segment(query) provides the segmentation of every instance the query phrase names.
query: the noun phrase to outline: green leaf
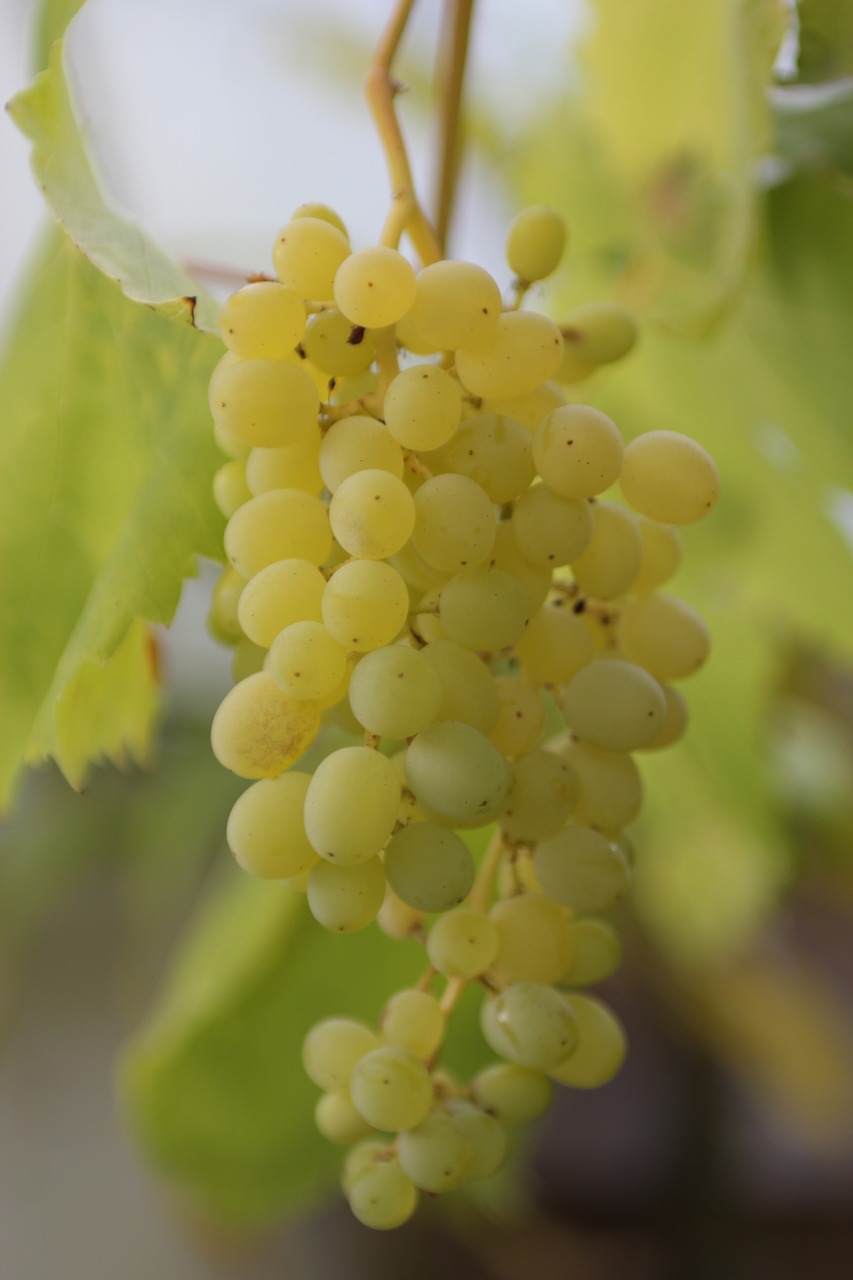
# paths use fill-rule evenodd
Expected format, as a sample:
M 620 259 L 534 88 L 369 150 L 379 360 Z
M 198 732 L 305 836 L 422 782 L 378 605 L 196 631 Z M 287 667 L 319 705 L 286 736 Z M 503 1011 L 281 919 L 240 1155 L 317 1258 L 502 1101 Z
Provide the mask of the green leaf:
M 798 78 L 805 83 L 830 80 L 853 73 L 853 11 L 848 0 L 798 0 L 797 10 L 798 30 Z
M 38 75 L 30 87 L 13 98 L 7 108 L 13 120 L 32 143 L 32 171 L 52 214 L 83 253 L 104 273 L 114 279 L 129 298 L 184 323 L 216 333 L 218 308 L 214 299 L 162 252 L 141 230 L 110 207 L 104 197 L 87 154 L 71 98 L 63 64 L 64 42 L 57 38 L 50 50 L 48 68 Z
M 0 700 L 5 711 L 0 739 L 0 804 L 6 801 L 23 760 L 52 755 L 74 785 L 80 786 L 89 759 L 147 757 L 159 689 L 155 647 L 145 622 L 169 622 L 196 555 L 221 557 L 222 520 L 211 499 L 211 478 L 219 460 L 206 412 L 206 384 L 220 344 L 131 303 L 60 234 L 52 230 L 31 273 L 30 286 L 0 365 L 0 399 L 5 407 L 0 459 L 8 490 L 0 512 L 0 551 L 4 568 L 4 626 L 0 632 Z

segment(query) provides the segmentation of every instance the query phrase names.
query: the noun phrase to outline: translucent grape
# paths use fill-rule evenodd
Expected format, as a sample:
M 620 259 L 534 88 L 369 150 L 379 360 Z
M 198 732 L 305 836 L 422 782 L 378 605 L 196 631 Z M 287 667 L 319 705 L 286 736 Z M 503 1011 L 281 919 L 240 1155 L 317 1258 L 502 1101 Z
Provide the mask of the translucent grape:
M 256 496 L 274 489 L 299 489 L 311 494 L 318 494 L 325 485 L 319 468 L 319 453 L 322 436 L 316 423 L 312 430 L 308 431 L 294 443 L 276 448 L 253 448 L 245 464 L 246 482 L 251 493 Z
M 502 504 L 517 498 L 533 481 L 535 474 L 530 433 L 512 418 L 493 414 L 480 414 L 462 422 L 452 437 L 429 461 L 432 469 L 466 476 L 476 482 L 485 492 L 493 503 Z
M 238 509 L 228 522 L 225 532 L 225 549 L 228 559 L 242 576 L 249 579 L 274 562 L 293 558 L 304 559 L 315 565 L 322 564 L 331 550 L 332 539 L 327 510 L 318 497 L 295 489 L 272 490 L 253 498 Z
M 365 654 L 354 671 L 349 690 L 350 705 L 357 720 L 370 732 L 383 737 L 402 739 L 413 737 L 438 717 L 442 701 L 442 686 L 438 672 L 423 653 L 402 645 L 394 645 Z
M 528 595 L 521 583 L 502 571 L 490 568 L 466 569 L 449 579 L 440 592 L 440 620 L 449 638 L 466 647 L 480 651 L 497 651 L 515 644 L 522 636 L 531 612 Z
M 323 438 L 319 453 L 319 467 L 326 486 L 332 494 L 349 475 L 368 469 L 384 470 L 398 478 L 402 477 L 404 466 L 402 450 L 383 423 L 368 416 L 354 415 L 332 425 Z
M 577 499 L 592 497 L 604 491 L 619 478 L 624 452 L 622 439 L 618 429 L 609 417 L 594 408 L 584 405 L 565 405 L 548 414 L 537 427 L 533 439 L 533 451 L 536 467 L 548 487 L 564 498 Z
M 355 865 L 338 865 L 321 859 L 312 867 L 307 886 L 308 903 L 312 914 L 319 923 L 331 931 L 342 933 L 352 933 L 367 927 L 376 917 L 382 905 L 385 892 L 386 880 L 381 858 L 373 857 Z
M 429 1072 L 422 1062 L 406 1051 L 395 1046 L 388 1045 L 379 1047 L 360 1059 L 355 1066 L 350 1079 L 350 1095 L 359 1113 L 375 1128 L 383 1131 L 400 1132 L 414 1128 L 425 1120 L 429 1112 L 433 1095 L 432 1081 Z
M 618 934 L 606 920 L 589 917 L 573 921 L 573 931 L 575 942 L 575 955 L 563 979 L 569 986 L 584 986 L 600 983 L 615 972 L 621 960 L 622 949 Z
M 624 357 L 635 345 L 638 335 L 637 321 L 633 313 L 621 304 L 611 301 L 600 301 L 584 304 L 574 309 L 561 324 L 565 347 L 575 360 L 592 367 L 613 362 Z
M 293 697 L 318 701 L 327 697 L 339 686 L 346 676 L 348 661 L 347 651 L 335 641 L 321 623 L 314 621 L 298 621 L 285 628 L 274 638 L 264 667 L 283 691 Z
M 553 1090 L 548 1078 L 541 1072 L 511 1062 L 501 1062 L 493 1065 L 480 1072 L 472 1082 L 473 1096 L 478 1105 L 496 1117 L 500 1123 L 510 1127 L 525 1126 L 540 1118 L 550 1107 Z
M 667 681 L 687 677 L 699 669 L 706 661 L 710 647 L 710 637 L 706 626 L 698 614 L 684 602 L 669 595 L 651 595 L 627 605 L 619 622 L 618 635 L 625 657 L 641 666 L 657 679 Z
M 554 900 L 581 913 L 599 912 L 608 908 L 627 890 L 630 879 L 630 869 L 618 848 L 599 832 L 581 825 L 570 825 L 562 831 L 538 844 L 533 855 L 533 870 L 545 893 Z
M 231 810 L 227 825 L 227 842 L 240 867 L 256 876 L 267 879 L 285 879 L 298 875 L 315 864 L 318 859 L 305 834 L 303 815 L 304 801 L 311 775 L 299 772 L 289 772 L 278 778 L 260 780 L 243 792 Z
M 620 483 L 626 499 L 641 514 L 666 524 L 692 523 L 709 513 L 718 500 L 720 488 L 719 472 L 712 458 L 698 443 L 689 437 L 670 431 L 653 431 L 636 438 L 626 447 L 624 465 Z
M 426 1060 L 432 1057 L 442 1043 L 445 1031 L 445 1017 L 439 1001 L 429 992 L 413 988 L 398 991 L 387 1003 L 381 1017 L 381 1031 L 387 1042 L 405 1050 L 420 1059 Z
M 629 512 L 613 503 L 598 500 L 592 507 L 593 525 L 591 538 L 586 548 L 572 563 L 571 568 L 576 582 L 584 593 L 600 599 L 613 599 L 627 591 L 635 580 L 641 564 L 642 544 L 636 520 Z
M 307 357 L 320 370 L 336 377 L 357 375 L 369 367 L 375 355 L 376 347 L 375 335 L 353 324 L 335 308 L 329 308 L 311 317 L 305 329 L 302 345 Z
M 233 293 L 223 304 L 220 315 L 220 331 L 224 342 L 229 349 L 242 357 L 282 359 L 289 357 L 302 338 L 306 317 L 304 301 L 296 292 L 276 282 L 258 281 L 247 285 Z
M 562 705 L 567 722 L 576 737 L 609 751 L 631 752 L 651 741 L 663 726 L 666 714 L 666 702 L 659 684 L 641 668 L 624 660 L 604 659 L 590 663 L 577 672 L 566 689 Z
M 497 722 L 500 705 L 495 681 L 486 665 L 476 654 L 448 639 L 437 639 L 419 652 L 438 674 L 441 687 L 441 700 L 435 719 L 463 721 L 487 735 Z
M 538 692 L 525 681 L 515 676 L 497 677 L 496 684 L 499 700 L 499 713 L 497 722 L 489 734 L 490 739 L 506 759 L 513 760 L 532 749 L 540 737 L 544 723 L 544 707 Z
M 315 427 L 320 402 L 316 387 L 307 373 L 295 364 L 280 360 L 258 359 L 237 359 L 227 364 L 220 362 L 211 378 L 209 390 L 210 409 L 216 425 L 242 446 L 278 447 L 294 443 Z
M 324 1138 L 335 1143 L 346 1145 L 356 1142 L 370 1133 L 371 1129 L 355 1109 L 348 1094 L 343 1092 L 325 1093 L 317 1102 L 314 1113 L 315 1126 Z
M 527 629 L 516 645 L 517 653 L 522 662 L 525 673 L 530 679 L 548 684 L 565 684 L 594 657 L 595 646 L 591 633 L 581 617 L 568 608 L 550 604 L 532 616 Z
M 642 542 L 642 557 L 639 571 L 630 588 L 634 594 L 647 594 L 661 586 L 673 576 L 680 564 L 682 553 L 682 541 L 678 529 L 649 519 L 638 515 L 637 520 Z
M 447 1105 L 452 1122 L 465 1140 L 469 1148 L 469 1160 L 464 1172 L 464 1181 L 477 1181 L 492 1176 L 504 1164 L 507 1148 L 507 1137 L 504 1128 L 496 1118 L 478 1107 L 462 1099 L 449 1099 Z
M 500 814 L 505 806 L 511 779 L 510 767 L 490 741 L 471 725 L 453 721 L 438 721 L 417 735 L 406 752 L 405 768 L 410 787 L 417 799 L 432 816 L 449 825 L 467 827 L 484 825 Z
M 244 461 L 239 459 L 231 459 L 217 470 L 213 480 L 213 494 L 216 505 L 227 520 L 241 504 L 249 500 L 252 495 L 246 480 L 246 466 Z
M 500 822 L 510 839 L 534 842 L 558 831 L 572 812 L 579 790 L 578 778 L 568 763 L 550 751 L 535 750 L 521 756 L 513 765 L 513 777 L 506 808 Z
M 530 564 L 550 570 L 571 563 L 584 552 L 592 536 L 593 522 L 590 505 L 585 501 L 577 501 L 560 497 L 543 484 L 536 484 L 521 495 L 515 507 L 511 520 L 512 529 L 519 552 Z
M 401 1167 L 417 1187 L 433 1194 L 448 1191 L 464 1182 L 471 1157 L 471 1147 L 461 1130 L 450 1116 L 433 1112 L 421 1124 L 401 1135 L 398 1146 Z
M 349 476 L 337 487 L 330 504 L 329 517 L 332 531 L 339 544 L 352 556 L 369 559 L 384 559 L 401 549 L 408 541 L 415 524 L 415 505 L 411 494 L 402 480 L 381 469 L 367 469 Z
M 412 822 L 393 835 L 385 850 L 385 871 L 392 890 L 406 903 L 425 912 L 445 911 L 463 901 L 472 887 L 475 871 L 472 857 L 466 845 L 455 833 L 430 822 Z
M 333 295 L 333 283 L 337 270 L 351 252 L 347 235 L 325 218 L 303 216 L 292 220 L 281 230 L 273 247 L 272 256 L 275 271 L 280 281 L 295 291 L 300 297 L 320 301 L 330 300 Z
M 403 370 L 390 383 L 384 400 L 384 415 L 387 428 L 395 439 L 406 448 L 418 450 L 431 450 L 439 448 L 449 440 L 460 421 L 462 406 L 460 385 L 442 369 L 432 365 L 420 364 Z
M 414 498 L 415 522 L 412 537 L 415 548 L 428 564 L 447 573 L 453 573 L 468 566 L 474 567 L 487 558 L 494 542 L 497 521 L 494 506 L 482 488 L 466 476 L 440 475 L 427 480 L 417 491 Z
M 510 983 L 533 982 L 548 984 L 556 982 L 565 974 L 574 953 L 574 940 L 570 922 L 558 904 L 541 893 L 524 893 L 500 901 L 491 909 L 490 916 L 497 930 L 498 948 L 494 966 L 501 978 Z
M 334 297 L 339 310 L 354 324 L 370 328 L 381 328 L 395 323 L 406 314 L 414 302 L 416 286 L 414 271 L 409 262 L 396 250 L 382 246 L 374 246 L 352 254 L 340 265 L 334 280 Z
M 511 269 L 521 282 L 529 283 L 548 277 L 559 265 L 566 245 L 567 231 L 565 220 L 557 210 L 543 205 L 534 205 L 523 209 L 514 219 L 509 229 L 506 245 L 506 258 Z
M 240 623 L 247 636 L 257 645 L 268 649 L 281 630 L 295 622 L 307 620 L 319 622 L 322 616 L 321 603 L 327 582 L 318 568 L 307 560 L 293 558 L 275 562 L 260 571 L 245 585 L 239 599 L 238 612 Z
M 508 987 L 499 995 L 484 1001 L 481 1012 L 481 1025 L 484 1036 L 491 1048 L 502 1057 L 519 1065 L 542 1071 L 549 1071 L 568 1058 L 577 1046 L 578 1032 L 575 1018 L 566 998 L 552 987 L 532 982 L 521 982 Z
M 579 1035 L 577 1048 L 571 1058 L 549 1071 L 551 1078 L 560 1084 L 577 1088 L 598 1088 L 608 1083 L 618 1072 L 625 1058 L 626 1048 L 625 1032 L 615 1015 L 602 1001 L 573 992 L 565 996 L 577 1023 Z
M 630 755 L 604 751 L 589 744 L 571 743 L 563 746 L 560 753 L 578 776 L 580 787 L 573 815 L 574 821 L 594 827 L 607 834 L 615 833 L 632 820 L 639 811 L 642 801 L 642 783 L 636 764 Z
M 320 711 L 315 703 L 292 699 L 282 692 L 267 673 L 259 672 L 238 683 L 226 695 L 214 717 L 211 730 L 212 747 L 216 757 L 223 766 L 242 777 L 250 779 L 271 778 L 281 773 L 302 756 L 316 737 L 320 723 Z
M 537 312 L 513 311 L 500 315 L 493 338 L 490 343 L 456 350 L 456 370 L 465 387 L 473 394 L 485 398 L 500 399 L 521 396 L 553 376 L 559 365 L 562 354 L 562 338 L 556 324 Z
M 373 1165 L 354 1179 L 348 1192 L 348 1203 L 353 1214 L 364 1226 L 381 1230 L 397 1228 L 411 1218 L 417 1206 L 417 1190 L 398 1164 L 387 1162 Z
M 420 354 L 475 346 L 488 341 L 495 329 L 501 312 L 501 299 L 499 287 L 487 271 L 473 263 L 451 260 L 442 260 L 426 267 L 416 276 L 415 302 L 398 327 L 398 339 L 408 349 Z
M 326 587 L 322 601 L 322 619 L 330 634 L 344 647 L 359 652 L 366 652 L 389 644 L 397 635 L 405 622 L 409 608 L 409 597 L 404 581 L 397 571 L 382 561 L 357 559 L 344 564 L 336 570 Z
M 427 951 L 430 962 L 438 971 L 448 977 L 473 978 L 487 970 L 493 962 L 497 952 L 498 938 L 495 925 L 484 913 L 463 907 L 448 912 L 435 921 L 427 937 Z
M 400 785 L 393 764 L 385 757 L 367 747 L 351 746 L 335 750 L 317 766 L 306 794 L 304 813 L 306 834 L 313 847 L 322 857 L 341 865 L 350 865 L 365 862 L 381 850 L 388 838 L 395 823 L 400 800 Z
M 342 1092 L 348 1090 L 353 1069 L 364 1056 L 379 1047 L 379 1038 L 369 1027 L 352 1019 L 330 1018 L 317 1023 L 308 1033 L 302 1046 L 302 1061 L 305 1072 L 314 1083 L 326 1092 Z
M 682 738 L 688 726 L 689 713 L 686 701 L 677 688 L 665 684 L 660 686 L 664 695 L 666 707 L 664 723 L 653 737 L 643 745 L 645 750 L 662 749 L 674 744 Z

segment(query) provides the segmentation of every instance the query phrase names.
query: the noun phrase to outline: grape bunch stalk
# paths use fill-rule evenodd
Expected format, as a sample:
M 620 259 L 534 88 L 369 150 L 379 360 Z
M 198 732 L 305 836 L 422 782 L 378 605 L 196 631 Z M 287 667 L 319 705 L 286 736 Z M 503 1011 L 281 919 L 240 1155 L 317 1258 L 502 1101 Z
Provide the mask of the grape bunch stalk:
M 557 270 L 567 232 L 559 213 L 542 205 L 522 210 L 509 229 L 506 254 L 512 278 L 505 301 L 494 278 L 476 263 L 442 259 L 417 203 L 386 111 L 394 201 L 380 245 L 353 250 L 343 221 L 324 204 L 302 205 L 281 230 L 272 249 L 275 277 L 248 282 L 224 304 L 220 329 L 227 349 L 210 379 L 210 403 L 218 443 L 229 458 L 215 476 L 215 498 L 226 518 L 225 568 L 213 593 L 211 628 L 234 649 L 235 682 L 212 721 L 212 747 L 222 765 L 251 782 L 231 811 L 226 836 L 244 870 L 303 892 L 319 925 L 344 934 L 377 925 L 393 938 L 419 938 L 425 947 L 424 976 L 389 999 L 374 1028 L 345 1016 L 322 1020 L 302 1047 L 305 1070 L 321 1091 L 315 1121 L 325 1138 L 348 1146 L 342 1186 L 355 1215 L 369 1227 L 392 1229 L 411 1217 L 421 1191 L 436 1194 L 495 1173 L 506 1155 L 507 1129 L 531 1123 L 548 1108 L 554 1084 L 584 1089 L 606 1084 L 622 1064 L 626 1039 L 615 1013 L 586 989 L 614 972 L 620 957 L 619 937 L 602 915 L 628 887 L 632 852 L 623 830 L 638 812 L 643 794 L 633 752 L 663 749 L 683 736 L 688 710 L 677 683 L 700 668 L 710 649 L 707 628 L 688 604 L 662 591 L 682 558 L 679 527 L 706 516 L 717 500 L 720 478 L 711 456 L 684 434 L 652 430 L 626 445 L 611 418 L 575 399 L 578 382 L 631 349 L 637 330 L 631 314 L 614 302 L 588 303 L 560 324 L 525 306 L 529 287 Z M 469 1081 L 456 1080 L 441 1063 L 447 1026 L 462 993 L 473 984 L 481 991 L 481 1034 L 497 1060 Z M 397 245 L 405 228 L 423 264 L 417 273 Z M 492 833 L 477 867 L 465 835 Z M 311 773 L 297 766 L 312 746 L 322 757 Z

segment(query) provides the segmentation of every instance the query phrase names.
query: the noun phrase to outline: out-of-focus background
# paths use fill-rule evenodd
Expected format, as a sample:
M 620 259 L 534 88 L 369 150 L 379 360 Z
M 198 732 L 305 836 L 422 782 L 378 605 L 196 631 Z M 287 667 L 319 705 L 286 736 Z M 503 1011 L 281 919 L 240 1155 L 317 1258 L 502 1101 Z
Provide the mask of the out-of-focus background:
M 221 833 L 238 787 L 210 759 L 206 726 L 229 681 L 228 656 L 207 637 L 204 620 L 213 566 L 187 585 L 173 629 L 158 636 L 166 708 L 151 769 L 95 769 L 79 797 L 50 765 L 22 778 L 0 837 L 2 1044 L 0 1063 L 0 1272 L 5 1280 L 148 1278 L 381 1276 L 586 1277 L 848 1277 L 853 1269 L 853 437 L 849 373 L 853 337 L 853 18 L 845 0 L 805 0 L 795 8 L 765 0 L 491 1 L 476 7 L 470 59 L 467 142 L 450 248 L 508 280 L 502 249 L 507 222 L 525 202 L 550 202 L 567 214 L 573 239 L 565 269 L 531 300 L 558 317 L 577 302 L 612 296 L 636 308 L 644 332 L 634 354 L 570 392 L 611 412 L 627 436 L 659 426 L 694 434 L 720 461 L 725 494 L 711 521 L 685 533 L 686 557 L 673 588 L 708 618 L 717 646 L 709 668 L 686 688 L 694 719 L 687 743 L 642 763 L 649 800 L 636 830 L 636 888 L 618 914 L 626 960 L 605 991 L 627 1024 L 632 1050 L 620 1077 L 595 1095 L 565 1093 L 493 1188 L 427 1206 L 415 1223 L 388 1238 L 363 1231 L 334 1200 L 334 1153 L 311 1130 L 312 1092 L 297 1062 L 302 1028 L 325 1011 L 371 1017 L 417 963 L 408 945 L 318 937 L 266 886 L 247 885 L 232 871 Z M 266 270 L 275 231 L 302 200 L 323 199 L 343 213 L 356 245 L 374 240 L 388 203 L 382 158 L 359 94 L 360 78 L 389 6 L 382 0 L 297 4 L 292 0 L 89 0 L 68 31 L 66 57 L 83 135 L 111 197 L 163 247 L 221 289 L 215 269 Z M 28 172 L 26 141 L 0 121 L 2 333 L 14 335 L 46 217 Z M 434 187 L 433 65 L 444 6 L 421 4 L 402 53 L 403 121 L 422 192 Z M 0 91 L 4 100 L 31 80 L 43 5 L 5 0 L 0 11 Z

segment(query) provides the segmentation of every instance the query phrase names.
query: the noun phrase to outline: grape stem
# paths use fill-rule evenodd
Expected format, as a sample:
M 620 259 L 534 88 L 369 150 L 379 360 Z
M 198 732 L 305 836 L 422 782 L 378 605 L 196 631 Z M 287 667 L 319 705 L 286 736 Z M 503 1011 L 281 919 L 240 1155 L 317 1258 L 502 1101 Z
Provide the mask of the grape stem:
M 409 158 L 393 102 L 401 87 L 391 74 L 392 64 L 413 9 L 415 0 L 398 0 L 376 47 L 364 84 L 364 95 L 375 125 L 385 156 L 392 194 L 392 204 L 379 240 L 383 246 L 397 248 L 402 234 L 406 232 L 423 266 L 441 260 L 442 250 L 434 230 L 425 215 L 415 193 Z
M 446 0 L 449 19 L 443 24 L 444 46 L 442 51 L 441 118 L 441 139 L 437 197 L 436 202 L 436 233 L 443 250 L 446 250 L 460 165 L 461 149 L 461 135 L 460 126 L 462 93 L 469 42 L 474 0 Z

